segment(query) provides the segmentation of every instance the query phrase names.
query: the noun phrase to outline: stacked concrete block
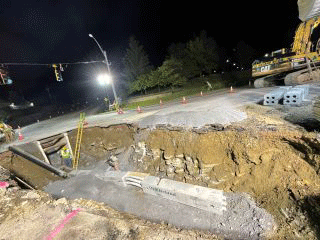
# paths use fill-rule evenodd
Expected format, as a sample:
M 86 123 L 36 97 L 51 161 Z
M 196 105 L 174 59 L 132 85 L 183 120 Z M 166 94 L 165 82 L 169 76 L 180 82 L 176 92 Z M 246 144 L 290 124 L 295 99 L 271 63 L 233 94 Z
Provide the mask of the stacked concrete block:
M 304 98 L 307 97 L 308 93 L 309 95 L 309 90 L 310 86 L 306 84 L 307 85 L 298 85 L 293 88 L 295 89 L 299 88 L 303 89 L 304 94 Z
M 284 105 L 300 105 L 305 97 L 305 93 L 304 95 L 305 90 L 302 88 L 292 88 L 292 89 L 284 94 L 284 99 L 283 101 Z
M 286 105 L 300 105 L 305 98 L 306 98 L 309 93 L 309 90 L 310 86 L 308 85 L 299 85 L 295 87 L 290 86 L 278 87 L 280 88 L 269 93 L 264 95 L 264 105 L 278 105 L 283 98 L 283 104 Z
M 289 91 L 284 95 L 284 99 L 283 103 L 286 105 L 300 105 L 304 99 L 308 96 L 310 86 L 308 85 L 297 85 Z
M 284 94 L 289 90 L 286 88 L 280 88 L 278 89 L 273 91 L 269 93 L 264 95 L 264 105 L 275 105 L 279 104 L 279 101 L 283 98 Z
M 320 123 L 320 97 L 317 97 L 314 102 L 313 107 L 313 114 L 314 118 L 318 120 Z
M 286 90 L 284 91 L 286 92 L 292 89 L 292 86 L 282 86 L 278 88 L 282 89 Z

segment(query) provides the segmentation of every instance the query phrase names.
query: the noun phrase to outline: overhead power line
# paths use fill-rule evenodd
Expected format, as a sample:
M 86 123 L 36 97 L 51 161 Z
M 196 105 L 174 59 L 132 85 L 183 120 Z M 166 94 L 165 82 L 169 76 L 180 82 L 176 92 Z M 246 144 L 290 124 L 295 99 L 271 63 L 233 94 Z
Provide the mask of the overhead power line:
M 87 64 L 100 63 L 104 63 L 104 61 L 82 61 L 78 62 L 69 62 L 53 63 L 0 63 L 0 65 L 4 65 L 11 66 L 15 65 L 17 66 L 21 65 L 22 66 L 50 66 L 55 64 L 58 65 L 68 65 L 83 64 Z

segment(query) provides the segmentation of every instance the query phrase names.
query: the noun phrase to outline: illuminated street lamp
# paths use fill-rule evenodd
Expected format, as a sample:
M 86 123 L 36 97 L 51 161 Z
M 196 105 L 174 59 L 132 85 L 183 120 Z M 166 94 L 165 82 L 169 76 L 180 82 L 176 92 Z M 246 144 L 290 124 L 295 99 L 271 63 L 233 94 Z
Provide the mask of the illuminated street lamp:
M 108 74 L 103 74 L 98 76 L 98 81 L 101 86 L 105 86 L 110 84 L 112 81 L 112 77 Z
M 108 66 L 110 65 L 108 61 L 106 51 L 104 51 L 98 42 L 92 34 L 89 34 L 89 38 L 90 37 L 95 41 L 103 55 L 105 59 L 105 62 L 107 66 L 108 70 L 108 78 L 107 75 L 104 75 L 104 77 L 101 77 L 99 76 L 98 80 L 101 85 L 102 82 L 102 85 L 107 85 L 107 82 L 110 82 L 112 86 L 113 94 L 114 94 L 115 102 L 118 103 L 118 98 L 115 89 L 113 81 L 111 79 L 110 67 Z

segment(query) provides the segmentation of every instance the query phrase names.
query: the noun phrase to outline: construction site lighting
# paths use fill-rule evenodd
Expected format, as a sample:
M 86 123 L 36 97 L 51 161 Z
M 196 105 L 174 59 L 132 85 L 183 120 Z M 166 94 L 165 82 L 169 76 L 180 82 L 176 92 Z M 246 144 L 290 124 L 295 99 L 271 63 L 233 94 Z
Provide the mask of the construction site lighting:
M 105 63 L 107 66 L 108 72 L 110 75 L 110 66 L 109 68 L 110 63 L 108 61 L 107 55 L 106 51 L 104 51 L 99 43 L 92 34 L 88 34 L 90 38 L 92 38 L 95 42 L 99 48 L 105 59 Z M 108 77 L 110 77 L 110 81 L 112 88 L 114 96 L 116 103 L 118 103 L 118 99 L 115 88 L 113 81 L 111 81 L 111 76 Z M 101 83 L 99 79 L 98 79 L 101 84 L 102 82 L 102 85 L 106 85 L 106 80 L 102 80 L 102 77 L 101 79 Z
M 110 75 L 106 74 L 103 74 L 98 76 L 98 81 L 100 85 L 104 86 L 110 84 L 112 80 L 112 77 Z

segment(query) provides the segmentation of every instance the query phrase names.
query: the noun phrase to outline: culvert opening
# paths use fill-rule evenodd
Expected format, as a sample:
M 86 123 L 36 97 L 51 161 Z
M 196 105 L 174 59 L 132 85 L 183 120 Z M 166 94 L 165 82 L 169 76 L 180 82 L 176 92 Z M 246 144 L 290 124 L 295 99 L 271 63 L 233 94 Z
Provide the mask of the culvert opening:
M 169 127 L 163 126 L 155 130 L 145 129 L 138 129 L 130 125 L 119 125 L 106 128 L 97 127 L 85 129 L 84 132 L 79 163 L 79 170 L 90 170 L 103 171 L 118 164 L 121 171 L 132 171 L 149 173 L 150 175 L 221 190 L 227 193 L 242 193 L 249 194 L 259 206 L 271 213 L 278 223 L 286 222 L 288 218 L 293 218 L 305 229 L 309 229 L 308 220 L 299 209 L 305 209 L 303 198 L 319 193 L 319 162 L 320 157 L 318 148 L 320 149 L 319 141 L 310 133 L 303 135 L 298 131 L 283 132 L 267 131 L 248 131 L 244 129 L 225 128 L 217 126 L 209 126 L 204 129 L 195 131 L 173 130 Z M 71 197 L 88 197 L 107 198 L 102 194 L 124 196 L 125 192 L 118 191 L 102 182 L 97 183 L 93 176 L 83 175 L 68 183 L 63 189 L 65 191 L 74 191 L 75 186 L 82 191 L 83 195 L 76 193 Z M 68 133 L 72 147 L 76 139 L 76 130 Z M 129 207 L 118 202 L 114 205 L 118 210 L 127 211 Z M 262 227 L 259 229 L 258 225 L 250 225 L 253 233 L 260 234 Z M 227 228 L 215 226 L 219 229 L 216 233 Z M 228 222 L 227 226 L 231 226 L 234 222 Z M 156 205 L 161 209 L 165 205 Z M 223 219 L 222 223 L 226 224 Z

